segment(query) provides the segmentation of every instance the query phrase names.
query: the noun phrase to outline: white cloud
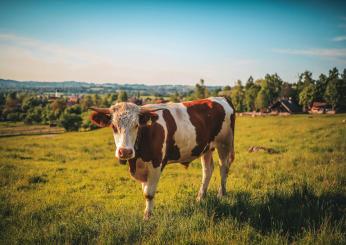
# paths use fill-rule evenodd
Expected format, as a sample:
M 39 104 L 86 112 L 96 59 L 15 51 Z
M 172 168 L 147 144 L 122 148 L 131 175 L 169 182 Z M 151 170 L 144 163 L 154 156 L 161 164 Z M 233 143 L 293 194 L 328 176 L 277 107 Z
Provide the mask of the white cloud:
M 338 36 L 332 39 L 333 41 L 337 42 L 346 41 L 346 35 L 344 36 Z
M 278 53 L 294 55 L 311 56 L 325 57 L 332 58 L 345 58 L 346 56 L 346 48 L 330 48 L 328 49 L 273 49 L 274 52 Z

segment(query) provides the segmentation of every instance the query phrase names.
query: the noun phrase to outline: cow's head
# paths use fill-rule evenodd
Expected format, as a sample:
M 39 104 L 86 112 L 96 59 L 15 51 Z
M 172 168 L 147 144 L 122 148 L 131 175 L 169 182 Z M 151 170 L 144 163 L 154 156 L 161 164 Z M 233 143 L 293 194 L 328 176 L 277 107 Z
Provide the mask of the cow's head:
M 154 112 L 160 109 L 150 109 L 145 107 L 141 107 L 132 103 L 122 102 L 114 105 L 109 108 L 89 108 L 94 111 L 91 115 L 90 120 L 91 118 L 92 123 L 100 127 L 105 127 L 110 126 L 113 130 L 113 134 L 116 148 L 115 152 L 115 156 L 121 160 L 127 160 L 135 157 L 135 145 L 138 133 L 141 127 L 149 126 L 158 119 L 158 115 Z

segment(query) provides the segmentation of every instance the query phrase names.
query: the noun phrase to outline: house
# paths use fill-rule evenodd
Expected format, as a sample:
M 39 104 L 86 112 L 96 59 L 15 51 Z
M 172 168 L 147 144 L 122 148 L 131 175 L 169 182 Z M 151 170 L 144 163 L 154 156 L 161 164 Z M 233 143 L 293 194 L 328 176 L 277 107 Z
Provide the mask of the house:
M 320 113 L 318 114 L 330 113 L 332 111 L 332 107 L 326 103 L 324 102 L 313 102 L 313 103 L 310 109 L 309 113 Z
M 290 98 L 288 99 L 282 99 L 276 102 L 268 108 L 270 112 L 274 114 L 283 113 L 287 113 L 291 114 L 300 113 L 302 112 L 301 108 Z

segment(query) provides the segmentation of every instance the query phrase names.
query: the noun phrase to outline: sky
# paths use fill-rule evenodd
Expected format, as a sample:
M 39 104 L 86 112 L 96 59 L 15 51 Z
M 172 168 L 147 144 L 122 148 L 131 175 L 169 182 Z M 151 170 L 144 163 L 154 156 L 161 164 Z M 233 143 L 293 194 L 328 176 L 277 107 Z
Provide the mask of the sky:
M 283 80 L 296 83 L 299 74 L 307 70 L 311 71 L 316 79 L 320 73 L 326 73 L 333 67 L 337 67 L 341 72 L 346 66 L 346 1 L 284 1 L 280 0 L 272 1 L 168 1 L 89 1 L 30 1 L 0 0 L 0 78 L 27 81 L 73 81 L 157 84 L 182 84 L 193 85 L 203 77 L 207 85 L 232 85 L 239 79 L 245 83 L 251 74 L 255 79 L 264 77 L 268 73 L 278 73 Z

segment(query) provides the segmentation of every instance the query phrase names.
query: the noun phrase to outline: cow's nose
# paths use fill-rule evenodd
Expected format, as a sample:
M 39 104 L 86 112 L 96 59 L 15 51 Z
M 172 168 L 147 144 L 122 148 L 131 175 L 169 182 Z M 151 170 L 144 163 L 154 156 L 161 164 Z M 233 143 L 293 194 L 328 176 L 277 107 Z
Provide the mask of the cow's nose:
M 133 153 L 132 149 L 126 148 L 120 148 L 118 154 L 119 152 L 119 157 L 122 158 L 129 158 L 131 157 Z

